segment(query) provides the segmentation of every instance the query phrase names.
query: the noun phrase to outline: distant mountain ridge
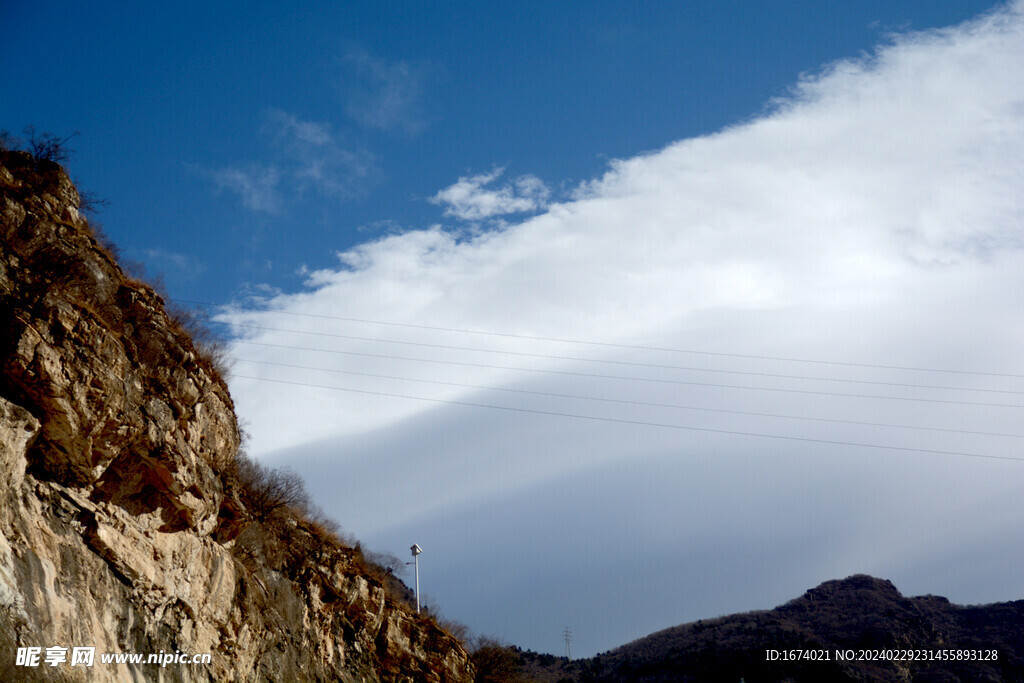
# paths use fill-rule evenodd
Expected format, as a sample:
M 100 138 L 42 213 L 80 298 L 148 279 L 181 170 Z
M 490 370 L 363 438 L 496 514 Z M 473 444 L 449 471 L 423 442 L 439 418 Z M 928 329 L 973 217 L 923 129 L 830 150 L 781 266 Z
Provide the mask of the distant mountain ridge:
M 854 575 L 845 579 L 828 581 L 775 609 L 738 614 L 681 625 L 660 631 L 593 658 L 573 661 L 523 651 L 519 656 L 528 680 L 557 681 L 744 681 L 748 683 L 775 681 L 903 681 L 924 682 L 987 681 L 1024 681 L 1024 600 L 979 606 L 959 606 L 940 596 L 904 597 L 890 581 L 864 575 Z

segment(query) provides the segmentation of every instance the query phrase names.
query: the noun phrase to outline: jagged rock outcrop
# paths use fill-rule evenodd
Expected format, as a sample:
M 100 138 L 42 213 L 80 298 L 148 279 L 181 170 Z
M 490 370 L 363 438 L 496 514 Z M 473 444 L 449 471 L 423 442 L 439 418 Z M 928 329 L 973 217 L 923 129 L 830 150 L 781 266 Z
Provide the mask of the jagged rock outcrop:
M 211 681 L 384 680 L 461 681 L 473 678 L 467 654 L 452 636 L 391 597 L 379 577 L 367 572 L 358 551 L 336 543 L 300 514 L 275 522 L 282 537 L 273 561 L 239 552 L 239 534 L 251 520 L 225 473 L 239 449 L 239 435 L 230 395 L 211 358 L 193 343 L 182 322 L 167 313 L 161 298 L 150 287 L 125 275 L 108 249 L 100 245 L 79 211 L 79 195 L 61 167 L 20 152 L 0 152 L 0 613 L 0 680 L 160 680 Z M 93 666 L 17 667 L 16 647 L 95 646 L 98 659 Z M 211 653 L 211 664 L 101 664 L 99 653 L 162 653 Z

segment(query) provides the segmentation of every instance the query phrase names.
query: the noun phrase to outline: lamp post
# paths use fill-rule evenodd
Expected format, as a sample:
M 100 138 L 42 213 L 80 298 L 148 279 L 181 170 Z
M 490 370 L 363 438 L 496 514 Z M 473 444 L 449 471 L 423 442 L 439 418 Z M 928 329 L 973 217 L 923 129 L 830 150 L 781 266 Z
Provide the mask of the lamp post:
M 419 577 L 418 572 L 418 555 L 422 553 L 422 549 L 417 544 L 413 544 L 410 549 L 414 559 L 415 575 L 416 610 L 418 614 L 420 611 Z

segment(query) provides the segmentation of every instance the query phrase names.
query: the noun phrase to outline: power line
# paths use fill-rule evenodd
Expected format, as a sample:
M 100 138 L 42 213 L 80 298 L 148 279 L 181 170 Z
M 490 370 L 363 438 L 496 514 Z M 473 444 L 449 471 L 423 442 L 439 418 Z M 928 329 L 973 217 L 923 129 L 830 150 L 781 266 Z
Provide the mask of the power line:
M 887 428 L 1013 438 L 1024 438 L 1024 434 L 999 433 L 948 428 L 918 426 L 816 417 L 789 415 L 685 405 L 610 398 L 500 387 L 485 386 L 438 380 L 432 380 L 347 370 L 314 367 L 233 357 L 234 361 L 272 366 L 375 378 L 396 380 L 489 391 L 498 391 L 549 397 L 643 406 L 761 417 Z
M 767 360 L 838 366 L 956 374 L 997 377 L 1024 378 L 1024 374 L 971 371 L 950 369 L 861 363 L 749 354 L 714 352 L 698 350 L 615 343 L 499 332 L 466 329 L 328 315 L 295 312 L 282 309 L 264 309 L 235 307 L 234 312 L 263 313 L 270 313 L 372 324 L 461 333 L 597 346 L 603 347 L 681 353 L 699 355 Z M 222 304 L 183 299 L 172 299 L 174 302 L 230 309 L 230 307 Z
M 355 393 L 463 406 L 484 408 L 514 412 L 605 422 L 646 426 L 691 431 L 824 444 L 909 452 L 1003 460 L 1024 462 L 1024 457 L 1005 456 L 909 447 L 779 435 L 700 427 L 617 418 L 612 418 L 507 406 L 415 396 L 393 393 L 313 384 L 241 375 L 235 375 L 236 378 Z
M 468 347 L 422 342 L 378 338 L 311 331 L 293 330 L 219 321 L 210 321 L 216 324 L 271 331 L 381 343 L 397 344 L 451 350 L 479 352 L 515 356 L 607 364 L 658 369 L 669 369 L 699 372 L 820 381 L 908 388 L 1024 395 L 1024 391 L 1005 390 L 907 383 L 888 382 L 842 378 L 834 378 L 734 370 L 701 368 L 696 367 L 605 359 L 594 359 L 566 356 L 473 347 Z
M 575 372 L 569 371 L 505 366 L 436 359 L 429 359 L 331 349 L 322 349 L 256 342 L 237 339 L 235 343 L 274 348 L 366 357 L 484 368 L 606 379 L 613 379 L 654 383 L 697 386 L 762 391 L 886 400 L 935 403 L 991 407 L 1024 408 L 1024 405 L 964 401 L 944 399 L 855 394 L 799 389 L 720 384 L 661 378 L 650 378 Z

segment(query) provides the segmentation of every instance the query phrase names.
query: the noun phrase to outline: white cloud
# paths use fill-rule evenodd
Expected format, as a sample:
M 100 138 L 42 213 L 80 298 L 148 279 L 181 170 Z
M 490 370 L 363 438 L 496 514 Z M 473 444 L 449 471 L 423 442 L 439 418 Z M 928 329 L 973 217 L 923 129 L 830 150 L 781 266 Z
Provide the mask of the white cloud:
M 781 602 L 820 580 L 862 571 L 886 574 L 907 592 L 936 592 L 964 602 L 1020 597 L 1010 573 L 972 567 L 945 575 L 929 570 L 968 537 L 996 540 L 976 550 L 990 568 L 1022 561 L 1021 552 L 998 540 L 1022 532 L 1005 489 L 1023 463 L 836 445 L 836 441 L 1010 456 L 1021 452 L 1015 437 L 892 428 L 887 423 L 1017 435 L 1021 409 L 978 404 L 1021 405 L 1022 379 L 767 360 L 767 356 L 1024 374 L 1019 345 L 1024 337 L 1024 196 L 1024 71 L 1006 66 L 1024 63 L 1023 4 L 953 29 L 902 36 L 868 59 L 841 62 L 803 80 L 769 114 L 713 135 L 677 142 L 656 153 L 614 162 L 604 176 L 580 186 L 572 200 L 548 205 L 539 180 L 490 189 L 501 171 L 461 179 L 435 197 L 454 216 L 472 221 L 516 210 L 545 209 L 526 221 L 466 236 L 435 228 L 385 236 L 339 255 L 340 267 L 311 273 L 306 292 L 269 298 L 270 312 L 229 314 L 226 320 L 307 334 L 239 327 L 233 393 L 259 456 L 299 467 L 348 529 L 395 552 L 415 541 L 432 553 L 436 597 L 465 611 L 451 615 L 535 648 L 534 593 L 518 592 L 507 605 L 492 588 L 507 577 L 467 575 L 479 557 L 503 557 L 497 530 L 530 529 L 507 537 L 522 581 L 579 581 L 568 609 L 584 624 L 617 623 L 592 595 L 628 580 L 636 605 L 662 600 L 674 567 L 697 567 L 691 587 L 707 597 L 700 609 L 715 610 L 715 595 L 736 597 L 719 577 L 765 588 Z M 458 329 L 738 354 L 718 357 L 447 331 Z M 402 396 L 717 430 L 668 429 L 420 401 Z M 631 637 L 703 614 L 680 604 L 678 614 L 628 622 Z M 628 638 L 596 627 L 588 649 L 605 649 Z M 815 444 L 729 435 L 729 431 L 820 439 Z M 246 377 L 348 389 L 343 391 L 255 381 Z M 841 381 L 794 379 L 777 375 L 819 376 Z M 607 379 L 611 375 L 645 376 L 646 381 Z M 890 395 L 872 400 L 834 394 Z M 414 325 L 373 325 L 358 319 Z
M 157 249 L 146 249 L 144 252 L 147 262 L 158 265 L 158 270 L 173 269 L 178 275 L 190 280 L 194 280 L 204 273 L 207 268 L 205 264 L 190 256 L 169 250 L 156 248 Z
M 426 65 L 414 64 L 401 60 L 391 61 L 372 55 L 364 50 L 353 49 L 344 57 L 344 62 L 350 69 L 349 74 L 353 81 L 347 89 L 346 111 L 351 118 L 365 127 L 414 135 L 423 130 L 427 124 L 423 110 L 423 84 L 428 72 Z
M 374 156 L 366 150 L 343 144 L 328 124 L 303 121 L 293 115 L 274 109 L 268 116 L 274 135 L 274 147 L 289 160 L 290 180 L 299 192 L 311 187 L 325 197 L 345 199 L 361 194 L 368 184 L 375 180 L 379 172 Z
M 237 194 L 246 208 L 256 212 L 275 213 L 280 210 L 282 200 L 279 193 L 280 173 L 274 166 L 257 164 L 248 164 L 213 170 L 210 174 L 216 185 L 221 188 Z
M 531 175 L 524 175 L 517 178 L 512 183 L 496 189 L 487 187 L 503 174 L 504 168 L 497 168 L 491 172 L 470 177 L 460 177 L 456 183 L 440 191 L 429 200 L 433 203 L 446 206 L 444 214 L 468 221 L 479 220 L 501 215 L 533 211 L 545 207 L 549 192 L 547 187 L 538 177 Z
M 267 112 L 264 132 L 268 142 L 267 161 L 234 164 L 208 173 L 219 187 L 238 194 L 245 207 L 256 212 L 275 214 L 285 209 L 286 197 L 292 198 L 311 191 L 325 198 L 344 200 L 360 195 L 380 175 L 376 158 L 369 152 L 354 145 L 345 144 L 327 123 L 303 120 L 292 114 L 277 109 Z
M 276 109 L 270 111 L 268 117 L 276 129 L 279 144 L 288 147 L 295 143 L 303 143 L 317 147 L 324 147 L 334 144 L 333 137 L 327 124 L 301 120 L 289 113 Z

